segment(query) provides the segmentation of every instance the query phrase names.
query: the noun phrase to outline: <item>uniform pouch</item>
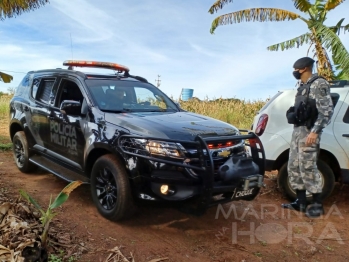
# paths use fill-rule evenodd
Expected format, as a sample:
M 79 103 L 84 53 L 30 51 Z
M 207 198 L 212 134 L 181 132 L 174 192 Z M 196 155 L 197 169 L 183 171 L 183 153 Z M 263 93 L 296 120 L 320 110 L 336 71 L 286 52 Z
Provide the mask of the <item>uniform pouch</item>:
M 306 119 L 307 121 L 309 117 L 308 114 L 308 112 L 306 103 L 302 102 L 298 105 L 296 112 L 297 110 L 296 115 L 297 117 L 299 122 L 304 123 L 305 123 Z
M 289 124 L 294 124 L 296 123 L 296 119 L 295 108 L 296 107 L 292 106 L 287 110 L 286 115 L 286 117 Z

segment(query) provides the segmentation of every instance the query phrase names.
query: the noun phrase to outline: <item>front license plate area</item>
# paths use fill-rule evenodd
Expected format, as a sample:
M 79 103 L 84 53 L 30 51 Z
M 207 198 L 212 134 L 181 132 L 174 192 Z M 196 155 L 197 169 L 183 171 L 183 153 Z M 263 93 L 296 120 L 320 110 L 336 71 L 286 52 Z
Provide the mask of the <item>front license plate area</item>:
M 240 189 L 236 189 L 231 199 L 240 199 L 240 198 L 242 199 L 246 197 L 249 197 L 255 194 L 256 188 L 251 188 L 246 190 Z

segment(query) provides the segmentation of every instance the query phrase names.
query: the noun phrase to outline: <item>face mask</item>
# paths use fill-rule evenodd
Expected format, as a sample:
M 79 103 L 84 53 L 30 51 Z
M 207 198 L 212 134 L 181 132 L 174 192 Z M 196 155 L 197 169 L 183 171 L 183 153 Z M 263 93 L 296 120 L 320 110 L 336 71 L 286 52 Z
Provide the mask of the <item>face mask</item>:
M 293 75 L 297 80 L 301 79 L 301 73 L 298 71 L 293 71 Z

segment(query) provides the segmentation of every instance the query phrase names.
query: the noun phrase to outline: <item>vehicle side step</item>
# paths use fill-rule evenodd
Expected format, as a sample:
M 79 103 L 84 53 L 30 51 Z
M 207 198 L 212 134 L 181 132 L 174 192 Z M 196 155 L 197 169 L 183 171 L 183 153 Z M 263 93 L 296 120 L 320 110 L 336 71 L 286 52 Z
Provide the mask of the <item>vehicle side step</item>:
M 54 162 L 42 156 L 37 155 L 33 155 L 35 156 L 30 157 L 29 161 L 37 165 L 43 169 L 61 178 L 66 181 L 70 182 L 74 181 L 79 180 L 83 182 L 83 184 L 88 184 L 90 183 L 90 179 L 77 173 Z

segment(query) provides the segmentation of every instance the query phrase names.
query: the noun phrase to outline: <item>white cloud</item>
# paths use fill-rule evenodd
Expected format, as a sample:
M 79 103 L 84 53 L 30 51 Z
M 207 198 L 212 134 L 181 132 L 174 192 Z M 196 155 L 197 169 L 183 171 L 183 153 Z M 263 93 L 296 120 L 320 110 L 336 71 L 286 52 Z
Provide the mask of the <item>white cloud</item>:
M 161 75 L 161 89 L 169 95 L 178 97 L 182 88 L 194 88 L 194 95 L 200 97 L 233 97 L 251 99 L 266 98 L 272 96 L 280 89 L 287 87 L 293 88 L 295 83 L 291 73 L 293 62 L 298 58 L 306 55 L 307 47 L 281 52 L 270 52 L 266 50 L 267 46 L 298 36 L 307 31 L 306 24 L 300 21 L 257 23 L 243 23 L 219 27 L 214 35 L 209 34 L 210 23 L 217 15 L 245 8 L 264 6 L 273 6 L 295 11 L 292 1 L 234 1 L 217 14 L 211 15 L 207 12 L 214 0 L 203 0 L 198 2 L 179 0 L 150 0 L 106 1 L 77 0 L 71 1 L 51 0 L 48 5 L 32 12 L 26 13 L 14 19 L 7 19 L 0 23 L 0 48 L 1 52 L 0 69 L 21 72 L 40 69 L 62 67 L 63 61 L 69 59 L 96 60 L 120 63 L 130 67 L 132 74 L 141 75 L 154 84 L 157 75 Z M 335 24 L 340 17 L 345 17 L 349 2 L 344 2 L 340 8 L 329 13 L 326 23 Z M 0 83 L 0 91 L 6 91 L 9 86 L 17 86 L 25 74 L 13 72 L 14 80 L 11 84 Z M 341 35 L 342 42 L 348 47 L 349 41 L 349 34 Z

